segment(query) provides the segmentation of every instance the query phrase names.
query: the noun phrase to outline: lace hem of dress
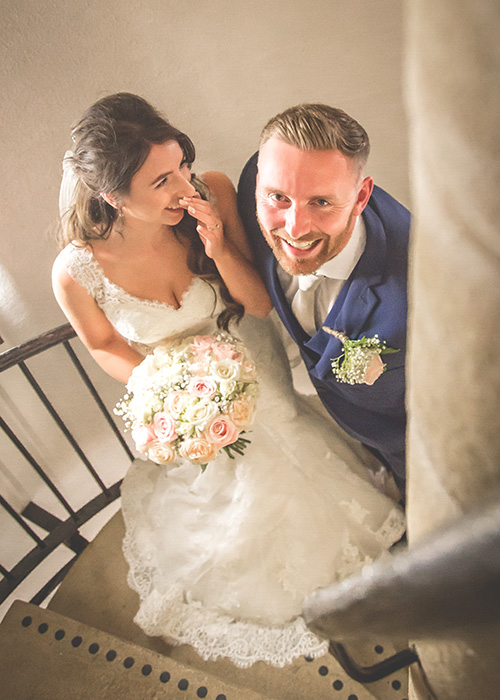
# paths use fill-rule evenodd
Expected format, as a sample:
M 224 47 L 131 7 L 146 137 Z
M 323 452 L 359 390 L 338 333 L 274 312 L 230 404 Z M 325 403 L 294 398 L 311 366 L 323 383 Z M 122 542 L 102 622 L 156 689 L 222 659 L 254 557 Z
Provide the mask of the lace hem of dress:
M 146 549 L 138 550 L 134 526 L 127 531 L 123 543 L 123 551 L 130 568 L 127 579 L 128 585 L 139 594 L 142 602 L 134 620 L 148 636 L 162 636 L 167 642 L 176 646 L 187 644 L 192 646 L 205 661 L 213 661 L 222 657 L 228 658 L 238 667 L 247 668 L 259 660 L 281 668 L 302 656 L 317 658 L 328 652 L 328 642 L 319 638 L 308 629 L 303 619 L 299 617 L 280 625 L 267 625 L 247 620 L 236 619 L 230 615 L 217 609 L 207 607 L 198 601 L 192 600 L 179 583 L 162 593 L 154 586 L 154 567 L 150 569 L 148 565 L 149 556 Z M 363 566 L 371 564 L 373 559 L 363 554 L 358 547 L 344 540 L 342 550 L 343 565 L 339 566 L 338 572 L 340 580 L 359 571 Z M 402 531 L 400 513 L 395 509 L 390 512 L 381 527 L 374 534 L 385 548 L 401 537 Z M 353 513 L 361 524 L 364 519 L 364 510 L 350 503 Z
M 142 605 L 134 620 L 149 636 L 163 636 L 166 641 L 176 646 L 190 644 L 205 661 L 214 661 L 221 657 L 228 658 L 239 668 L 248 668 L 259 660 L 281 668 L 302 656 L 317 658 L 328 652 L 328 642 L 320 639 L 309 630 L 301 617 L 283 625 L 275 626 L 265 626 L 255 622 L 239 620 L 215 610 L 207 608 L 195 601 L 183 601 L 181 590 L 172 590 L 165 594 L 154 591 Z M 134 589 L 134 580 L 129 576 L 128 584 Z

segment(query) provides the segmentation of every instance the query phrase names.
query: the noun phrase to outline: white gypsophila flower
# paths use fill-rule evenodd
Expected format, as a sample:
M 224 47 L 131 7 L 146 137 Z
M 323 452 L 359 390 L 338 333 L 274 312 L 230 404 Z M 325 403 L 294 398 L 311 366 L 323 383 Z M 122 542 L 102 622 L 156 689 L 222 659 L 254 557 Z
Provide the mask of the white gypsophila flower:
M 179 381 L 182 376 L 184 370 L 182 365 L 175 364 L 170 366 L 166 365 L 162 366 L 157 372 L 152 381 L 153 386 L 160 388 L 173 385 Z
M 138 421 L 142 423 L 151 423 L 154 413 L 164 410 L 163 409 L 163 402 L 156 394 L 151 391 L 148 391 L 134 395 L 129 404 L 129 413 Z
M 377 333 L 372 337 L 364 337 L 352 340 L 345 333 L 323 326 L 323 330 L 338 338 L 343 343 L 343 351 L 341 355 L 333 359 L 331 363 L 333 373 L 339 382 L 351 384 L 363 384 L 372 385 L 384 373 L 386 365 L 382 361 L 380 355 L 398 352 L 399 350 L 388 347 L 385 342 L 380 340 Z

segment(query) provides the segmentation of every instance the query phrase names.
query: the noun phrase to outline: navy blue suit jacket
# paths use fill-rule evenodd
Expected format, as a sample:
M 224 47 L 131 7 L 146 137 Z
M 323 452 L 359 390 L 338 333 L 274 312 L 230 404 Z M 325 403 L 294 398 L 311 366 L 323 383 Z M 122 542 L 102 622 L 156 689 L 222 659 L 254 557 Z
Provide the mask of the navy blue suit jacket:
M 291 336 L 298 346 L 316 391 L 331 416 L 351 435 L 362 442 L 392 470 L 399 485 L 403 485 L 405 476 L 405 375 L 407 296 L 407 261 L 410 212 L 384 191 L 376 186 L 362 215 L 366 229 L 366 248 L 324 322 L 330 328 L 344 332 L 352 339 L 377 335 L 391 348 L 399 349 L 398 353 L 381 356 L 387 369 L 373 385 L 339 383 L 331 369 L 331 360 L 342 353 L 342 341 L 320 329 L 312 338 L 304 331 L 293 314 L 284 294 L 277 275 L 277 262 L 261 232 L 256 218 L 255 189 L 257 158 L 256 153 L 246 165 L 241 175 L 238 190 L 238 207 L 259 269 L 276 310 Z

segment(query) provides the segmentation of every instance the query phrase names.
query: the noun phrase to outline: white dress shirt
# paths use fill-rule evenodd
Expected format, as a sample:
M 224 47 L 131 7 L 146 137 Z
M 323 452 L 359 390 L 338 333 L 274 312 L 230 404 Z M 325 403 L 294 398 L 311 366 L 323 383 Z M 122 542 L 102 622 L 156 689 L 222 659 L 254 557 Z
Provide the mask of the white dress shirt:
M 333 258 L 329 260 L 314 272 L 313 276 L 321 278 L 314 290 L 314 317 L 311 321 L 308 331 L 310 333 L 318 330 L 323 323 L 334 304 L 345 282 L 349 277 L 364 251 L 366 244 L 366 231 L 363 219 L 358 216 L 351 237 L 342 251 Z M 299 287 L 299 275 L 289 275 L 278 265 L 278 276 L 287 300 L 291 305 Z

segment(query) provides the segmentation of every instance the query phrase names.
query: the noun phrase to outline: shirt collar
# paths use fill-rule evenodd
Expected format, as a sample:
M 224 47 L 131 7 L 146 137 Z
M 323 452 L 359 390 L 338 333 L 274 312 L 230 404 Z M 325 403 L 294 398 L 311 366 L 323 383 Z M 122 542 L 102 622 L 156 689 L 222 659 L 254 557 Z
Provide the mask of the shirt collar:
M 358 216 L 351 236 L 346 245 L 336 256 L 326 262 L 319 268 L 315 271 L 314 275 L 343 280 L 348 279 L 353 270 L 360 258 L 366 246 L 366 229 L 362 217 Z

